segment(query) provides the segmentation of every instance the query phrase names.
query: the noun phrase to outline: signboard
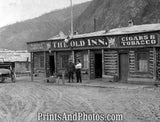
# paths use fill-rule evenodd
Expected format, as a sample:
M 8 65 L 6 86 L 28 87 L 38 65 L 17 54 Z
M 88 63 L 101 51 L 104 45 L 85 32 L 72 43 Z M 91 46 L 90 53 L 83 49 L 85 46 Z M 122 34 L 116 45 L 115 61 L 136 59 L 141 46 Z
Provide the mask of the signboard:
M 158 41 L 157 35 L 155 34 L 136 34 L 138 35 L 134 35 L 120 36 L 119 38 L 120 42 L 120 46 L 143 46 L 156 45 Z
M 130 35 L 132 34 L 127 35 L 113 36 L 106 37 L 108 36 L 89 37 L 78 38 L 70 39 L 67 44 L 65 41 L 65 39 L 57 40 L 53 40 L 40 42 L 36 42 L 28 44 L 28 50 L 31 51 L 45 51 L 57 49 L 65 49 L 74 48 L 72 49 L 81 48 L 97 48 L 101 47 L 110 48 L 129 47 L 140 46 L 146 46 L 157 45 L 158 41 L 158 35 L 154 33 L 149 33 L 145 34 L 136 34 Z
M 42 51 L 49 50 L 51 47 L 51 43 L 49 42 L 38 42 L 34 43 L 28 44 L 28 50 L 31 51 Z
M 74 48 L 89 47 L 96 47 L 100 46 L 100 47 L 104 46 L 108 46 L 108 39 L 105 37 L 93 37 L 89 38 L 85 38 L 71 39 L 68 43 L 67 45 L 64 40 L 60 41 L 53 41 L 52 44 L 52 49 L 58 49 L 71 47 Z

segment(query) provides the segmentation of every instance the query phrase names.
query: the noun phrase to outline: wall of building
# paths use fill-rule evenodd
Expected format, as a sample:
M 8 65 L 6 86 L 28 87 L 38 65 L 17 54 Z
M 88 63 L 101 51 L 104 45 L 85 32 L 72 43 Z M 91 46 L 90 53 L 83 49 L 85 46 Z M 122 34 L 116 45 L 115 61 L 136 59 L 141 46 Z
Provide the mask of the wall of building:
M 118 51 L 114 50 L 105 50 L 104 53 L 104 75 L 112 76 L 117 75 L 118 77 Z
M 46 54 L 42 51 L 37 50 L 34 54 L 34 72 L 37 73 L 44 73 L 46 72 L 50 77 L 50 58 L 49 60 L 50 55 L 54 55 L 55 61 L 55 70 L 56 72 L 60 72 L 66 70 L 67 65 L 71 56 L 74 51 L 75 64 L 77 59 L 80 59 L 83 66 L 82 71 L 82 77 L 84 78 L 88 78 L 92 79 L 96 78 L 95 63 L 96 65 L 95 58 L 95 54 L 100 52 L 102 55 L 102 67 L 103 77 L 108 76 L 120 76 L 120 55 L 122 55 L 124 50 L 126 55 L 127 53 L 127 61 L 128 69 L 127 76 L 128 80 L 143 79 L 149 79 L 150 81 L 155 80 L 155 74 L 157 74 L 157 78 L 160 79 L 160 62 L 159 64 L 160 56 L 160 49 L 155 51 L 155 50 L 160 43 L 159 41 L 160 39 L 159 33 L 155 32 L 146 32 L 148 33 L 143 33 L 127 34 L 112 36 L 103 36 L 80 38 L 71 40 L 71 44 L 69 45 L 72 47 L 68 47 L 65 45 L 60 46 L 59 42 L 64 43 L 63 40 L 57 40 L 45 43 L 46 42 L 40 42 L 42 47 L 42 48 L 39 49 L 42 50 L 46 51 Z M 48 43 L 51 47 L 55 46 L 55 50 L 50 54 L 48 49 L 48 51 L 45 50 Z M 158 62 L 156 65 L 156 57 Z M 86 61 L 87 63 L 88 66 L 86 66 Z M 38 45 L 36 49 L 39 48 Z M 46 64 L 44 63 L 46 60 Z M 156 71 L 157 69 L 157 73 L 155 73 Z M 57 48 L 56 46 L 57 43 Z
M 40 76 L 44 76 L 45 74 L 44 75 L 45 71 L 45 67 L 44 60 L 45 62 L 44 52 L 37 52 L 33 53 L 33 66 L 34 64 L 33 69 L 33 73 L 36 75 Z

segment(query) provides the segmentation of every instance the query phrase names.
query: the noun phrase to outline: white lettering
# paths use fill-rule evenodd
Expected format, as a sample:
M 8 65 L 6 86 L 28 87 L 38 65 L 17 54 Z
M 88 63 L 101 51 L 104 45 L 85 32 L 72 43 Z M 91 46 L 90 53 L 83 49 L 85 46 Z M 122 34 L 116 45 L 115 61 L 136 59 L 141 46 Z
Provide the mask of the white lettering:
M 153 40 L 157 39 L 156 38 L 155 35 L 150 35 L 150 39 Z
M 135 41 L 131 41 L 131 45 L 135 45 Z
M 121 40 L 124 41 L 126 41 L 124 36 L 123 38 L 122 36 Z
M 150 44 L 150 40 L 146 40 L 146 44 Z
M 85 46 L 85 42 L 84 41 L 80 41 L 80 45 L 83 46 Z
M 104 40 L 98 39 L 98 42 L 103 45 L 105 45 L 104 42 Z
M 91 46 L 91 42 L 89 38 L 88 41 L 88 45 Z
M 143 36 L 138 36 L 139 38 L 139 40 L 143 40 Z
M 144 35 L 144 40 L 148 40 L 148 35 Z
M 125 42 L 121 42 L 124 47 L 126 44 Z
M 73 47 L 75 46 L 75 42 L 73 41 L 72 40 L 70 44 L 72 48 Z
M 151 40 L 151 44 L 156 44 L 156 40 Z
M 75 41 L 76 47 L 80 47 L 80 42 L 79 44 L 77 40 L 76 43 Z
M 53 48 L 56 48 L 56 42 L 53 42 L 52 44 Z
M 95 40 L 91 40 L 91 42 L 95 45 L 97 45 L 97 41 Z
M 128 40 L 127 45 L 130 45 L 130 41 L 129 42 Z
M 129 37 L 130 42 L 131 41 L 134 40 L 133 37 Z
M 139 41 L 135 41 L 135 45 L 140 45 L 140 42 Z
M 44 113 L 38 113 L 37 118 L 38 121 L 42 120 L 43 114 Z
M 145 44 L 144 40 L 142 40 L 140 41 L 142 45 L 146 45 Z
M 134 40 L 139 40 L 137 36 L 134 36 Z

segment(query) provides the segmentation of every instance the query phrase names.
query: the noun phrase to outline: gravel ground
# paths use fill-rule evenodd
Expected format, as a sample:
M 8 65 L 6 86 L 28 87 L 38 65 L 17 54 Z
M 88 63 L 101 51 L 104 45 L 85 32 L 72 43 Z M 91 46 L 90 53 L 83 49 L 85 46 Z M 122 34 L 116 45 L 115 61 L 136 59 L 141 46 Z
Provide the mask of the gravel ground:
M 39 112 L 44 112 L 44 116 L 47 113 L 64 113 L 62 112 L 71 113 L 79 112 L 88 113 L 93 113 L 98 114 L 102 113 L 104 114 L 119 113 L 123 113 L 123 120 L 119 122 L 160 122 L 160 88 L 149 87 L 143 88 L 134 89 L 116 88 L 102 88 L 94 87 L 76 86 L 72 86 L 56 85 L 51 83 L 47 84 L 48 83 L 26 82 L 19 82 L 15 83 L 0 83 L 0 122 L 38 122 L 38 116 L 43 115 Z M 105 122 L 114 122 L 109 120 L 105 120 Z M 76 120 L 70 121 L 67 122 L 77 122 Z M 47 120 L 41 121 L 39 122 L 46 122 Z M 82 119 L 81 122 L 85 122 Z M 120 121 L 115 121 L 118 122 Z

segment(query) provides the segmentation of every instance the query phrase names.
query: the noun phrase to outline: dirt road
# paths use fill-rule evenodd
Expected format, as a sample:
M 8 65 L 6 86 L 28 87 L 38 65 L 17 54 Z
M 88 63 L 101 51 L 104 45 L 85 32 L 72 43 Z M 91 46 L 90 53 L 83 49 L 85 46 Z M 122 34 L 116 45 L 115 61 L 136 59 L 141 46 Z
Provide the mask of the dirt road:
M 68 86 L 61 86 L 63 85 L 58 86 L 51 84 L 38 83 L 28 82 L 18 82 L 16 83 L 6 83 L 0 84 L 0 122 L 38 122 L 37 117 L 39 112 L 48 113 L 60 113 L 67 112 L 72 113 L 76 112 L 97 113 L 105 113 L 103 114 L 112 113 L 123 113 L 124 122 L 160 122 L 160 88 L 148 88 L 132 90 L 126 89 L 101 88 Z M 45 122 L 44 120 L 40 122 Z

